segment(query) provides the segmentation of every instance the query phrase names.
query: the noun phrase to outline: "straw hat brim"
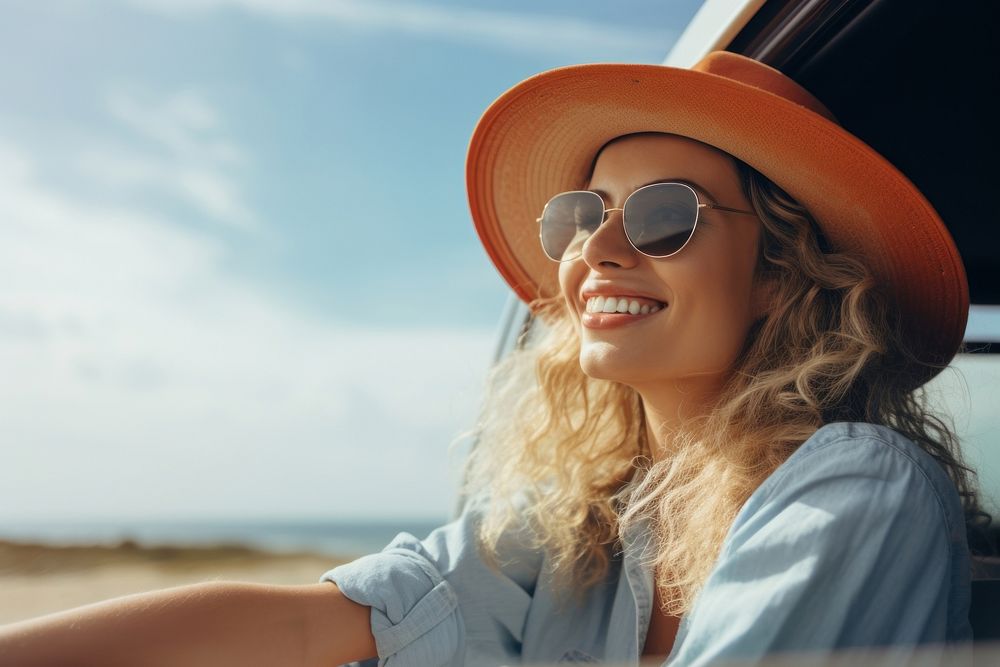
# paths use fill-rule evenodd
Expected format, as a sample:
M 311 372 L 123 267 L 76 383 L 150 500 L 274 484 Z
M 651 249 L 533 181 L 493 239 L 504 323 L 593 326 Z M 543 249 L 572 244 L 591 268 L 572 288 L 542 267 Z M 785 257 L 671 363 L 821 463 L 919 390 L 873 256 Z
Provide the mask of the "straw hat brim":
M 924 360 L 943 364 L 951 360 L 962 341 L 968 313 L 968 287 L 964 268 L 953 239 L 930 203 L 904 175 L 867 144 L 822 115 L 772 92 L 720 75 L 689 69 L 647 64 L 601 63 L 561 67 L 532 76 L 505 92 L 481 115 L 470 141 L 466 166 L 467 191 L 474 225 L 486 251 L 507 283 L 523 301 L 558 294 L 557 264 L 546 257 L 540 246 L 536 219 L 549 198 L 562 191 L 584 188 L 595 153 L 610 139 L 635 132 L 652 131 L 679 134 L 719 148 L 757 169 L 809 209 L 834 249 L 860 253 L 896 302 L 916 351 Z

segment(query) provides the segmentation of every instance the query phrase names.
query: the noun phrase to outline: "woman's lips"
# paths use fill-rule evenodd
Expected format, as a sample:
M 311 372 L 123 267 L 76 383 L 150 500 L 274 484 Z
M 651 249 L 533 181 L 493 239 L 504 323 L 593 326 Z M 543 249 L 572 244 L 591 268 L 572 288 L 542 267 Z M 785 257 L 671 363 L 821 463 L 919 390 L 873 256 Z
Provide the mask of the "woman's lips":
M 592 329 L 604 329 L 625 326 L 656 315 L 666 310 L 667 306 L 663 306 L 657 311 L 644 314 L 616 313 L 588 312 L 584 311 L 581 315 L 581 322 L 583 326 Z

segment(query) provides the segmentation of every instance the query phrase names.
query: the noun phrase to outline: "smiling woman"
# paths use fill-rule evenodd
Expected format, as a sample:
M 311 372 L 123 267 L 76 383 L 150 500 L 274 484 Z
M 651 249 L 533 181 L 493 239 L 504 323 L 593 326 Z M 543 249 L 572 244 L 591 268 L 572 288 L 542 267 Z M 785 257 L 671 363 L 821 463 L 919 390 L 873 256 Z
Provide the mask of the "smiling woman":
M 714 52 L 691 69 L 603 64 L 556 69 L 528 79 L 501 96 L 484 114 L 470 144 L 467 172 L 473 221 L 496 267 L 546 327 L 495 367 L 464 489 L 472 500 L 461 517 L 422 540 L 403 533 L 382 551 L 325 573 L 349 599 L 372 607 L 372 627 L 380 658 L 407 664 L 501 664 L 506 661 L 634 660 L 665 655 L 669 665 L 699 665 L 789 651 L 965 642 L 969 640 L 970 536 L 977 536 L 989 518 L 980 508 L 974 479 L 949 425 L 927 408 L 921 389 L 959 350 L 969 300 L 961 262 L 941 221 L 912 184 L 869 147 L 845 131 L 821 103 L 778 71 L 734 53 Z M 641 186 L 662 181 L 695 183 L 713 197 L 679 186 Z

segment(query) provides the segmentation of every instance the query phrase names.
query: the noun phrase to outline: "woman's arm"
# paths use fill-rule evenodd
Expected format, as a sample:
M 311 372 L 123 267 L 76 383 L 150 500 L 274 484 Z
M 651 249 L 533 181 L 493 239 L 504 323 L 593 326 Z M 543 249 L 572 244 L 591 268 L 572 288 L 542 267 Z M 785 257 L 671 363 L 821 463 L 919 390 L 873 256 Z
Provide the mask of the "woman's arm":
M 370 626 L 370 608 L 347 599 L 333 582 L 288 586 L 235 582 L 206 582 L 120 597 L 0 627 L 0 664 L 27 667 L 37 665 L 137 665 L 233 666 L 276 665 L 329 667 L 376 656 L 375 645 Z

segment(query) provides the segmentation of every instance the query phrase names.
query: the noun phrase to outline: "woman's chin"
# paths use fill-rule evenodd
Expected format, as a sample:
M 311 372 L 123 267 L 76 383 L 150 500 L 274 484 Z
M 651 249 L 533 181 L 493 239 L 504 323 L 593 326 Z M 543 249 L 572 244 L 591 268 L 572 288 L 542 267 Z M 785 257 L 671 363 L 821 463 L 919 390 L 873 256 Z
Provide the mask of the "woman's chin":
M 633 368 L 631 363 L 627 363 L 621 359 L 615 359 L 621 355 L 591 355 L 584 352 L 580 357 L 580 367 L 585 374 L 592 378 L 613 381 L 629 385 L 629 380 L 636 378 L 640 375 L 640 369 Z

